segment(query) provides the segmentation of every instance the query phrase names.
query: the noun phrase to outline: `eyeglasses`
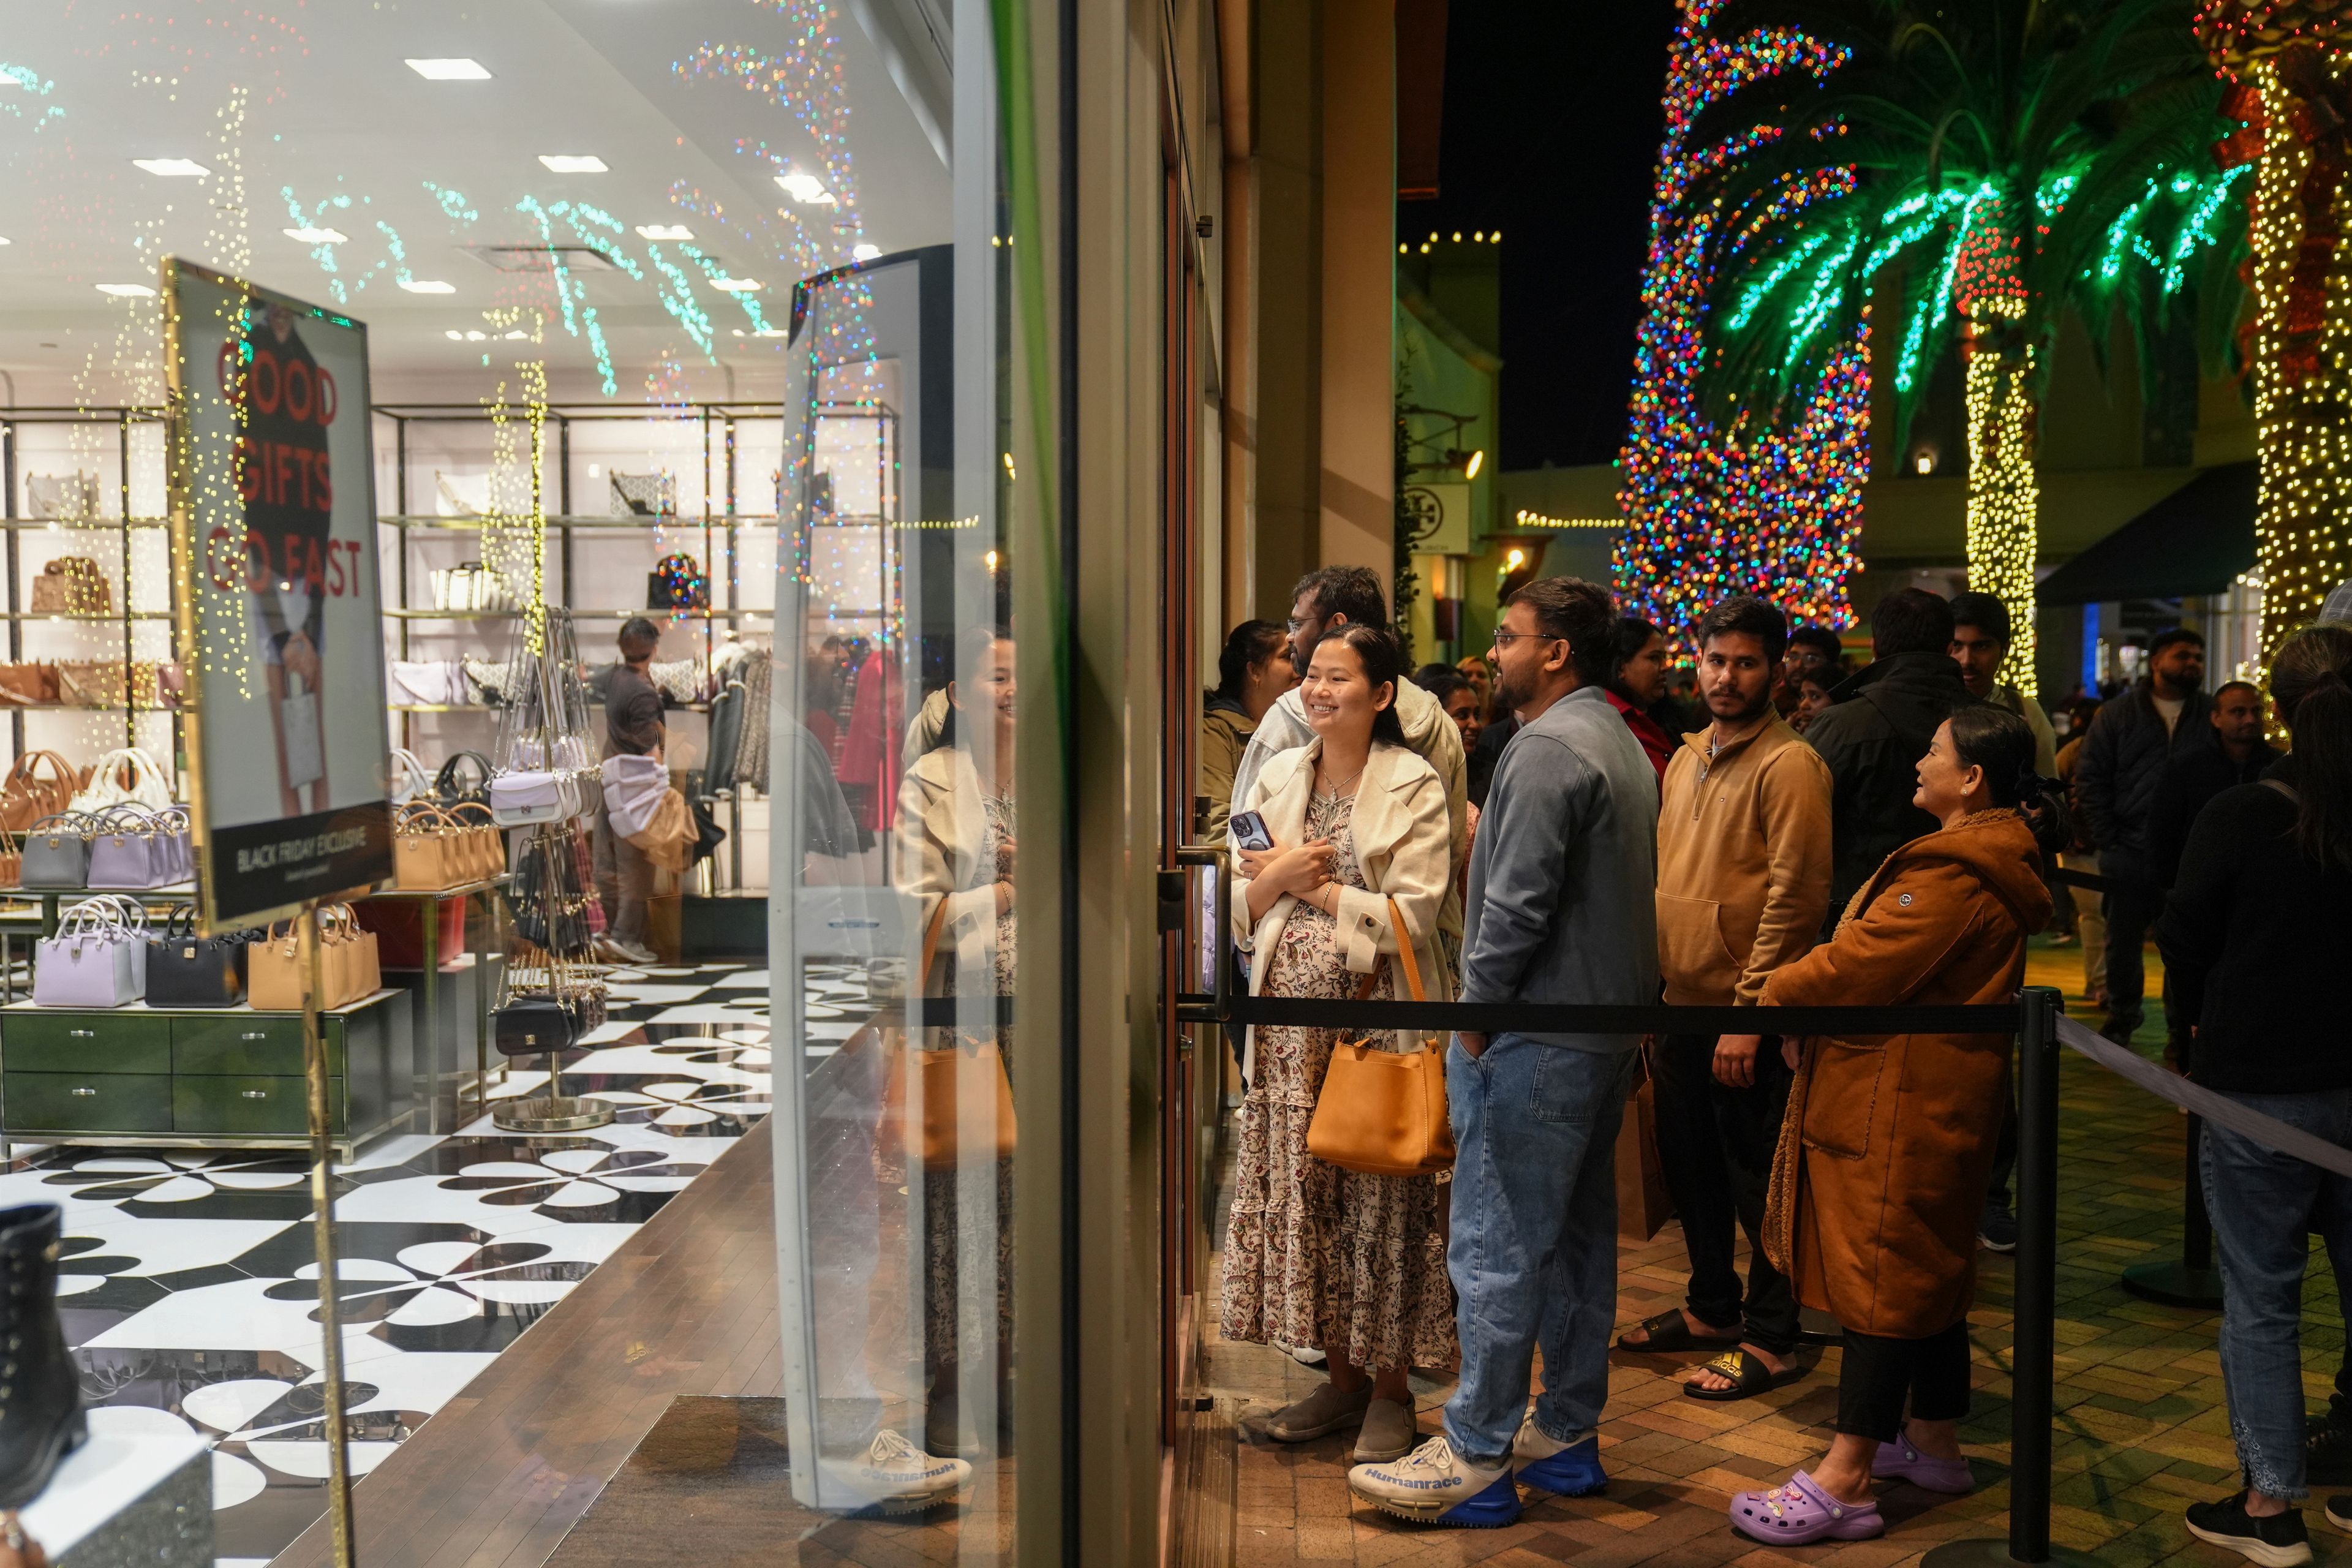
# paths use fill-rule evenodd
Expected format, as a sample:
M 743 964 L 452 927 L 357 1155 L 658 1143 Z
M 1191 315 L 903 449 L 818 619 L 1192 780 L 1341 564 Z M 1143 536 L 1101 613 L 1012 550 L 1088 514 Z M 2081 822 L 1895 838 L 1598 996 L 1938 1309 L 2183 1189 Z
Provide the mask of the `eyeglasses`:
M 1319 625 L 1320 617 L 1299 618 L 1291 617 L 1286 619 L 1286 626 L 1288 632 L 1294 636 L 1309 626 Z
M 1493 634 L 1492 642 L 1498 648 L 1507 648 L 1513 642 L 1525 638 L 1535 638 L 1540 640 L 1570 640 L 1564 637 L 1549 634 L 1531 633 L 1513 633 L 1498 631 Z

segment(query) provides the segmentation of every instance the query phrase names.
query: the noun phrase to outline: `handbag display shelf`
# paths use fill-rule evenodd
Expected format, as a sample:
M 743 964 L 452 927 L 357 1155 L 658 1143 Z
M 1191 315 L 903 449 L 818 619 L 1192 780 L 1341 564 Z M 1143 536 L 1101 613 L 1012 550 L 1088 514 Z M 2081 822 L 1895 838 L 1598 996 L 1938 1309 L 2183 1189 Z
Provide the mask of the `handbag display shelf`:
M 22 1004 L 0 1007 L 0 1151 L 11 1141 L 209 1147 L 307 1148 L 308 1134 L 301 1015 L 247 1006 L 180 1008 L 136 1001 L 117 1008 L 89 1011 Z M 321 1015 L 330 1076 L 329 1122 L 342 1155 L 384 1133 L 409 1130 L 417 1111 L 413 995 L 404 989 L 381 989 Z
M 354 903 L 360 923 L 376 932 L 386 984 L 414 987 L 418 1010 L 417 1071 L 423 1089 L 421 1132 L 450 1133 L 487 1112 L 493 1002 L 504 979 L 503 941 L 495 928 L 502 900 L 497 896 L 510 880 L 501 864 L 497 874 L 436 890 L 385 889 Z M 468 910 L 478 898 L 480 918 L 468 920 Z M 468 1037 L 472 1045 L 470 1072 L 464 1060 Z
M 543 1056 L 548 1076 L 543 1093 L 500 1100 L 492 1121 L 500 1131 L 542 1135 L 576 1132 L 609 1124 L 615 1115 L 610 1103 L 562 1094 L 562 1052 L 579 1047 L 584 1035 L 604 1022 L 605 1004 L 602 977 L 593 966 L 526 944 L 507 971 L 503 994 L 493 1016 L 495 1046 L 508 1058 Z

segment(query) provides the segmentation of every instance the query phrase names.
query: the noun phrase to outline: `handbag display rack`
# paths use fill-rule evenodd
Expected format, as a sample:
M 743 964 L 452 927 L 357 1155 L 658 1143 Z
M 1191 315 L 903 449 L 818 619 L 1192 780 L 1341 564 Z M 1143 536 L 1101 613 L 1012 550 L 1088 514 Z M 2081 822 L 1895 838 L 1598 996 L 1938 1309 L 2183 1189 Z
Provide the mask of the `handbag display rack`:
M 488 801 L 498 826 L 508 827 L 567 823 L 593 816 L 601 805 L 601 775 L 595 764 L 586 691 L 579 678 L 576 637 L 568 611 L 545 609 L 536 651 L 531 648 L 529 625 L 519 624 L 504 684 L 515 700 L 500 712 Z
M 562 1094 L 561 1052 L 579 1045 L 583 1037 L 605 1020 L 606 998 L 601 971 L 590 963 L 526 942 L 509 963 L 493 1021 L 493 1040 L 499 1052 L 509 1058 L 543 1054 L 548 1076 L 543 1093 L 499 1100 L 492 1112 L 493 1125 L 502 1131 L 536 1134 L 575 1132 L 611 1124 L 614 1114 L 610 1103 Z M 558 830 L 541 827 L 534 838 L 561 837 Z M 567 845 L 548 846 L 569 858 Z

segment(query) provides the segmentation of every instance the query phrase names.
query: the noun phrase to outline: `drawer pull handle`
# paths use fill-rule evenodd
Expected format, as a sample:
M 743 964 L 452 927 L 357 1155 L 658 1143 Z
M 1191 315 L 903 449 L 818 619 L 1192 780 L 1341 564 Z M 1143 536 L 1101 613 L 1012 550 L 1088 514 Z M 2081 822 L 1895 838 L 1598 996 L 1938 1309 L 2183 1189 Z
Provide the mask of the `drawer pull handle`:
M 75 1097 L 96 1097 L 99 1091 L 89 1087 L 75 1087 L 70 1090 L 70 1094 Z
M 254 1089 L 241 1091 L 241 1097 L 250 1100 L 266 1100 L 268 1096 L 268 1091 Z
M 258 1042 L 267 1040 L 268 1037 L 267 1031 L 248 1031 L 241 1033 L 240 1038 L 244 1041 L 252 1042 Z
M 68 1031 L 69 1037 L 79 1038 L 95 1038 L 95 1032 L 91 1029 L 73 1028 Z

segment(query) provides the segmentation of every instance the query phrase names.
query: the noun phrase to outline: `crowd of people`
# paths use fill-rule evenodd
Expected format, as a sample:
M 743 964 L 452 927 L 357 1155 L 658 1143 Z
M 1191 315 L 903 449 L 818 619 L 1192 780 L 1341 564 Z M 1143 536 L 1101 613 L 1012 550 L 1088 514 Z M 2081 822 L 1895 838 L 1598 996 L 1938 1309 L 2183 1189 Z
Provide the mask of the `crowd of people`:
M 1507 599 L 1486 659 L 1407 670 L 1373 573 L 1328 567 L 1299 582 L 1287 626 L 1247 622 L 1227 644 L 1209 720 L 1213 816 L 1234 844 L 1233 931 L 1255 995 L 1333 1000 L 1421 994 L 1477 1003 L 1929 1005 L 2006 1001 L 2021 985 L 2028 938 L 2053 928 L 2053 866 L 2091 861 L 2107 877 L 2101 983 L 2111 1037 L 2139 1026 L 2146 935 L 2161 942 L 2178 1060 L 2199 1079 L 2352 1146 L 2352 1070 L 2284 1046 L 2322 1027 L 2311 938 L 2278 889 L 2328 903 L 2336 942 L 2352 908 L 2352 629 L 2315 628 L 2278 650 L 2271 710 L 2294 750 L 2266 745 L 2260 691 L 2241 681 L 2205 694 L 2201 640 L 2186 627 L 2157 637 L 2139 685 L 2070 721 L 2064 751 L 2041 707 L 2000 678 L 2011 641 L 2007 607 L 1989 595 L 1898 590 L 1874 607 L 1868 665 L 1846 672 L 1840 637 L 1748 596 L 1717 604 L 1683 639 L 1696 658 L 1694 712 L 1666 692 L 1671 637 L 1572 577 L 1532 581 Z M 1336 1026 L 1249 1029 L 1221 1315 L 1227 1340 L 1279 1345 L 1328 1367 L 1323 1386 L 1264 1422 L 1276 1442 L 1354 1431 L 1352 1490 L 1400 1517 L 1456 1526 L 1515 1520 L 1522 1486 L 1572 1498 L 1606 1484 L 1598 1445 L 1616 1311 L 1617 1138 L 1637 1073 L 1654 1081 L 1658 1153 L 1689 1257 L 1687 1301 L 1626 1331 L 1618 1348 L 1703 1357 L 1681 1374 L 1687 1398 L 1739 1401 L 1801 1377 L 1800 1308 L 1828 1313 L 1843 1332 L 1834 1441 L 1814 1467 L 1729 1503 L 1733 1528 L 1774 1545 L 1880 1534 L 1876 1482 L 1962 1494 L 1975 1484 L 1958 1437 L 1970 1387 L 1967 1320 L 1979 1247 L 2013 1248 L 2011 1040 L 1980 1034 L 1795 1039 L 1762 1034 L 1456 1033 L 1444 1055 L 1450 1171 L 1333 1163 L 1311 1148 L 1334 1052 L 1361 1046 Z M 2249 1489 L 2190 1510 L 2190 1529 L 2272 1563 L 2305 1489 L 2294 1330 L 2305 1220 L 2352 1267 L 2352 1194 L 2334 1177 L 2208 1129 L 2206 1167 L 2248 1193 L 2214 1208 L 2231 1305 L 2222 1356 Z M 1438 1433 L 1423 1436 L 1406 1377 L 1412 1368 L 1459 1368 Z M 2092 920 L 2066 900 L 2089 956 Z

